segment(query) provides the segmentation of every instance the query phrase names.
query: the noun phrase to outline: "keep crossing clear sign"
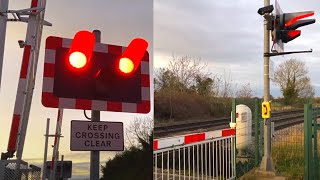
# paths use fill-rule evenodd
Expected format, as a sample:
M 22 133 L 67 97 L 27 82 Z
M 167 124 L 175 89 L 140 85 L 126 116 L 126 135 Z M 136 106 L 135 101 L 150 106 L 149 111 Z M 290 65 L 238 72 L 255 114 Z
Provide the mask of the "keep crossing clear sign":
M 93 150 L 102 151 L 124 151 L 124 141 L 123 122 L 107 122 L 103 121 L 95 122 L 89 121 L 71 120 L 71 140 L 70 147 L 71 151 L 95 151 Z

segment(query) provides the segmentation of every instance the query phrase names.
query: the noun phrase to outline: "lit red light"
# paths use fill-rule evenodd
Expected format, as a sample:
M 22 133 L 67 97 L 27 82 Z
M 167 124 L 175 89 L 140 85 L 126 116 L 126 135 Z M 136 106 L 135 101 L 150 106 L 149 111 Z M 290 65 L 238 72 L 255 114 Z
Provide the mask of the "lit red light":
M 131 73 L 133 71 L 134 67 L 134 65 L 131 59 L 127 58 L 121 58 L 119 62 L 119 69 L 124 73 Z
M 124 52 L 119 60 L 119 67 L 120 71 L 126 74 L 129 74 L 134 72 L 138 67 L 146 51 L 148 46 L 148 42 L 145 40 L 141 38 L 137 38 L 133 40 L 132 40 Z
M 78 32 L 77 32 L 72 41 L 71 47 L 70 47 L 68 56 L 69 62 L 69 63 L 72 67 L 77 68 L 77 69 L 82 68 L 88 64 L 91 58 L 93 51 L 95 42 L 95 38 L 94 34 L 88 31 L 80 31 Z
M 292 30 L 287 33 L 290 38 L 293 38 L 300 35 L 301 34 L 301 30 Z
M 305 14 L 298 16 L 297 16 L 293 18 L 284 25 L 287 27 L 291 25 L 300 19 L 306 18 L 307 17 L 315 15 L 314 14 L 314 12 L 310 12 L 312 13 Z
M 87 62 L 87 58 L 86 57 L 83 53 L 79 52 L 74 52 L 70 54 L 69 58 L 69 62 L 73 67 L 77 68 L 81 68 L 85 66 Z

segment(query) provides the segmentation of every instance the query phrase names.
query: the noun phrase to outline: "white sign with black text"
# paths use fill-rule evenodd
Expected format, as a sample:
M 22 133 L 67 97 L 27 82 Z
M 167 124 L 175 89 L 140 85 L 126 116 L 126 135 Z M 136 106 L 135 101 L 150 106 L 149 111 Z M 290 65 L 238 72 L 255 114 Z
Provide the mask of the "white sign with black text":
M 95 150 L 100 151 L 124 151 L 124 141 L 123 122 L 109 122 L 101 121 L 97 122 L 87 121 L 71 120 L 71 126 L 70 151 L 91 151 Z

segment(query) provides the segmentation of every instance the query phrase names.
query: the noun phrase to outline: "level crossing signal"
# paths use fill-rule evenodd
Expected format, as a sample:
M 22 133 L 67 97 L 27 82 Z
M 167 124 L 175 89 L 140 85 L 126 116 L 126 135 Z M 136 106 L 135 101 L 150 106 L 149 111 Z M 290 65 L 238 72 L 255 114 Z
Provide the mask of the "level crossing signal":
M 75 36 L 73 40 L 67 56 L 68 57 L 68 61 L 67 62 L 74 68 L 79 69 L 87 67 L 91 58 L 94 47 L 95 41 L 95 35 L 92 33 L 88 31 L 79 31 Z
M 274 27 L 272 33 L 272 37 L 273 41 L 282 40 L 283 43 L 287 43 L 293 40 L 301 35 L 301 30 L 297 30 L 297 28 L 311 24 L 315 23 L 315 19 L 303 19 L 314 15 L 314 11 L 305 11 L 303 12 L 285 13 L 277 15 L 274 18 Z
M 46 48 L 42 102 L 45 107 L 100 110 L 124 112 L 149 113 L 150 109 L 150 88 L 149 63 L 148 42 L 141 38 L 136 38 L 131 41 L 127 47 L 100 43 L 96 43 L 95 37 L 93 33 L 88 31 L 78 31 L 72 40 L 53 36 L 47 38 L 46 43 Z

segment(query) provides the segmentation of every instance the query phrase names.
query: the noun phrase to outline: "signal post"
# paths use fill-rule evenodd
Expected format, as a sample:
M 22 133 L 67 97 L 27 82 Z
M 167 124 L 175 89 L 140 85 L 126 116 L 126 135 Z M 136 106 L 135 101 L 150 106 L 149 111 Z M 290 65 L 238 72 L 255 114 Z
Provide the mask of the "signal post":
M 270 120 L 266 119 L 265 118 L 264 129 L 264 154 L 260 167 L 261 170 L 268 171 L 274 171 L 274 168 L 273 163 L 271 157 L 271 124 Z M 269 102 L 270 94 L 270 88 L 269 67 L 269 56 L 264 56 L 264 102 Z M 268 23 L 269 13 L 265 13 L 264 16 L 264 54 L 269 53 L 270 43 L 270 33 L 268 29 Z M 270 0 L 264 0 L 264 4 L 265 6 L 269 6 L 270 4 Z
M 99 179 L 100 165 L 100 152 L 98 151 L 91 151 L 90 154 L 90 179 Z M 99 122 L 100 120 L 100 111 L 91 110 L 91 121 L 95 122 Z M 94 30 L 93 33 L 95 35 L 96 43 L 100 43 L 101 41 L 101 32 L 98 30 Z
M 273 10 L 273 5 L 270 5 L 270 0 L 264 0 L 264 7 L 260 8 L 257 12 L 264 17 L 264 54 L 263 52 L 264 60 L 264 101 L 262 104 L 262 117 L 265 121 L 264 126 L 264 155 L 261 162 L 260 166 L 260 170 L 264 172 L 274 172 L 274 167 L 271 156 L 271 127 L 270 112 L 271 112 L 269 99 L 270 97 L 270 89 L 269 66 L 269 57 L 274 56 L 283 55 L 297 53 L 303 53 L 312 52 L 312 50 L 308 51 L 297 51 L 283 52 L 283 43 L 288 43 L 296 38 L 301 35 L 301 30 L 295 30 L 298 28 L 307 25 L 315 23 L 315 19 L 310 19 L 300 20 L 314 15 L 313 11 L 298 12 L 292 13 L 282 13 L 279 5 L 276 0 L 276 14 L 274 15 L 271 14 Z M 280 51 L 271 49 L 272 53 L 269 52 L 270 46 L 270 31 L 272 31 L 272 35 L 273 45 L 280 47 Z

